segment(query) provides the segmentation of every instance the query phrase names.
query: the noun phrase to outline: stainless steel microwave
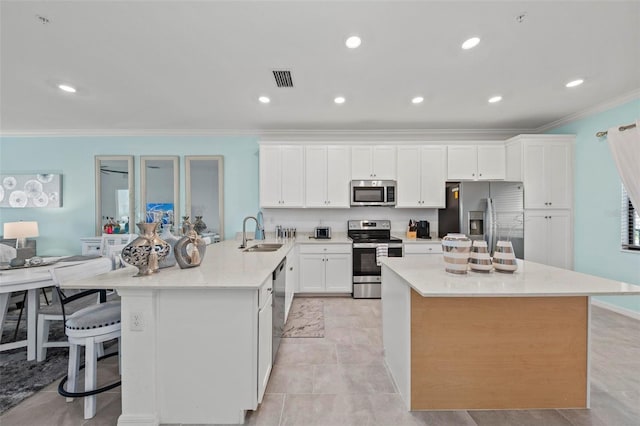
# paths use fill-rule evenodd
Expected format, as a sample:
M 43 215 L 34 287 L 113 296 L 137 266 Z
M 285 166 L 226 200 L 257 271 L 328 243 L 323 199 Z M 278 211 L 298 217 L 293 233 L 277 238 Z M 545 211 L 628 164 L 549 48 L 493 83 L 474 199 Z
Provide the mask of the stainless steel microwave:
M 350 206 L 396 206 L 396 181 L 386 180 L 351 180 L 350 201 Z

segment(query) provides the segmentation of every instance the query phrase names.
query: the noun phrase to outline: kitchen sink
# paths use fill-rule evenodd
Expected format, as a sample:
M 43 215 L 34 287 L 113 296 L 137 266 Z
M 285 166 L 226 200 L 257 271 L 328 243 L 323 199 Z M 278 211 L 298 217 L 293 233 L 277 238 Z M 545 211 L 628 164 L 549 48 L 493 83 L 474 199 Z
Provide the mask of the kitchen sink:
M 263 243 L 261 244 L 257 244 L 244 249 L 243 251 L 246 252 L 271 252 L 276 251 L 280 248 L 281 248 L 283 244 L 277 243 Z

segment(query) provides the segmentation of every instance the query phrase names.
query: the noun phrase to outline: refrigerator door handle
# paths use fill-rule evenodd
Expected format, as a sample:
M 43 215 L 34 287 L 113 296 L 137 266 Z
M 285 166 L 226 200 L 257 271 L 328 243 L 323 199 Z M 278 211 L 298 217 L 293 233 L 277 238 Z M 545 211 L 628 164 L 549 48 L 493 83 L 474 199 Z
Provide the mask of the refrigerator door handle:
M 492 198 L 487 198 L 487 207 L 485 212 L 487 224 L 487 240 L 488 250 L 491 256 L 493 254 L 495 246 L 495 228 L 496 230 L 493 202 Z

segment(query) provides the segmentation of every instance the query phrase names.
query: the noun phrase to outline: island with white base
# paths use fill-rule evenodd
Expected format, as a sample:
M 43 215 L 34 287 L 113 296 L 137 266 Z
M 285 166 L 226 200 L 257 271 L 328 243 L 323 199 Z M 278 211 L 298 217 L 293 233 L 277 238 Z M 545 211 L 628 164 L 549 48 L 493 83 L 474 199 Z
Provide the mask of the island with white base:
M 640 286 L 615 281 L 526 261 L 518 261 L 518 270 L 512 274 L 471 272 L 459 275 L 445 272 L 443 257 L 426 255 L 401 258 L 382 258 L 382 302 L 383 338 L 385 361 L 408 410 L 528 409 L 539 408 L 589 408 L 589 355 L 590 297 L 596 295 L 625 295 L 640 294 Z
M 137 269 L 130 266 L 82 281 L 61 283 L 63 287 L 116 289 L 122 300 L 121 316 L 122 334 L 121 340 L 122 411 L 117 425 L 200 424 L 243 424 L 246 410 L 255 410 L 262 399 L 272 364 L 271 321 L 272 273 L 294 246 L 294 241 L 286 241 L 278 251 L 260 253 L 244 252 L 238 248 L 239 242 L 231 240 L 208 246 L 201 266 L 188 269 L 170 267 L 148 276 L 136 277 Z

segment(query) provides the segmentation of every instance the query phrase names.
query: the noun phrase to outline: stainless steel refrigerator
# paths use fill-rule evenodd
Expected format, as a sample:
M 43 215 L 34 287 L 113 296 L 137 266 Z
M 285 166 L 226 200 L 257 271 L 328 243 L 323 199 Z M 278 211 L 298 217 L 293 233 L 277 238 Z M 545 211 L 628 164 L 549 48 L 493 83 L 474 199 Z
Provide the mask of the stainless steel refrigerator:
M 523 184 L 519 182 L 446 182 L 446 208 L 438 210 L 438 235 L 441 239 L 448 233 L 463 233 L 473 240 L 480 239 L 486 240 L 491 254 L 494 252 L 496 241 L 506 239 L 511 241 L 517 258 L 524 259 L 524 191 Z

